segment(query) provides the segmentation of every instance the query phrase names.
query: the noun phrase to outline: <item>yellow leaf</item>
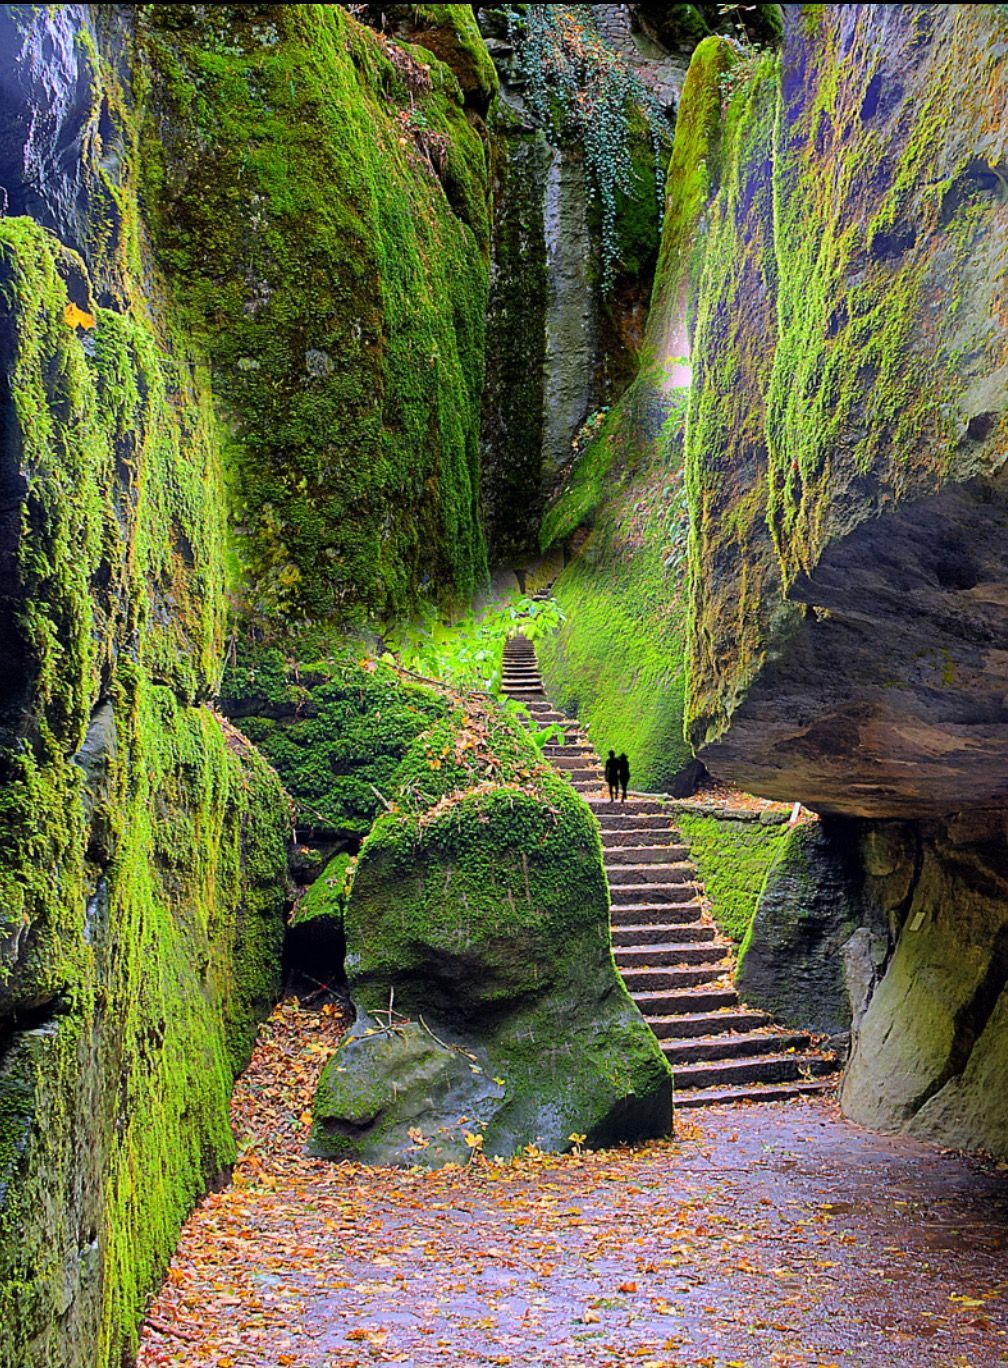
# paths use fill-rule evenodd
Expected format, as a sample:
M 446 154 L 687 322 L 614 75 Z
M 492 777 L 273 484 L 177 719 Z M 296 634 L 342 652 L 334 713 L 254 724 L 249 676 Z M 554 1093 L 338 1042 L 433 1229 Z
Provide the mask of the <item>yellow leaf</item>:
M 601 1318 L 595 1310 L 589 1309 L 584 1312 L 582 1319 L 583 1323 L 590 1324 L 600 1323 Z
M 95 316 L 78 307 L 72 300 L 66 304 L 64 311 L 64 320 L 68 327 L 79 327 L 89 330 L 94 328 L 96 323 Z

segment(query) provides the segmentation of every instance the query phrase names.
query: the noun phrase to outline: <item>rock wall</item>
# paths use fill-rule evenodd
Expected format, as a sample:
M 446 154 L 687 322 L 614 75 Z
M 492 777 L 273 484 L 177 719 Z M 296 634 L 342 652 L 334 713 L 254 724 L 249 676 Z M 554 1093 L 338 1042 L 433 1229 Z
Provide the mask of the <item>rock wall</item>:
M 412 35 L 424 48 L 397 42 L 358 23 L 339 5 L 158 5 L 139 13 L 138 75 L 150 88 L 140 167 L 156 256 L 169 279 L 174 303 L 214 363 L 215 393 L 227 420 L 227 452 L 242 607 L 277 638 L 335 623 L 408 613 L 421 593 L 443 601 L 467 599 L 486 579 L 486 556 L 479 516 L 479 431 L 489 267 L 488 160 L 482 115 L 495 78 L 474 23 L 434 14 Z M 454 58 L 467 89 L 434 52 Z
M 111 1368 L 131 1353 L 140 1316 L 190 1206 L 234 1157 L 227 1111 L 231 1082 L 251 1051 L 255 1021 L 277 991 L 286 891 L 287 802 L 274 773 L 207 706 L 223 644 L 221 470 L 205 380 L 138 319 L 95 306 L 80 257 L 28 218 L 0 223 L 0 400 L 4 430 L 2 479 L 8 516 L 0 553 L 0 630 L 5 648 L 0 739 L 0 1360 L 4 1368 Z
M 522 566 L 537 554 L 541 516 L 571 466 L 575 440 L 587 419 L 618 396 L 634 375 L 660 236 L 656 156 L 643 102 L 664 126 L 663 109 L 671 113 L 681 72 L 657 46 L 641 73 L 608 42 L 613 30 L 598 27 L 599 7 L 530 6 L 526 10 L 541 12 L 547 29 L 529 38 L 530 13 L 509 24 L 500 9 L 481 9 L 480 22 L 502 79 L 501 98 L 491 116 L 495 192 L 491 288 L 482 437 L 483 493 L 492 563 Z M 581 128 L 568 109 L 579 100 L 596 109 L 600 76 L 617 59 L 626 78 L 613 76 L 612 89 L 627 90 L 623 107 L 598 113 L 594 134 L 613 143 L 605 174 L 608 187 L 619 178 L 623 146 L 629 168 L 628 188 L 614 190 L 612 230 L 603 224 L 602 190 L 585 151 L 591 128 Z
M 860 1122 L 1005 1154 L 1001 1014 L 1004 982 L 1003 806 L 1008 784 L 1008 734 L 1003 654 L 1008 376 L 1003 302 L 1006 238 L 1004 94 L 1008 86 L 1008 21 L 1001 6 L 786 6 L 781 52 L 738 62 L 726 83 L 718 189 L 701 218 L 702 268 L 691 283 L 692 381 L 685 439 L 692 557 L 686 726 L 697 755 L 718 775 L 760 794 L 803 803 L 846 820 L 821 827 L 820 842 L 842 833 L 843 860 L 795 835 L 783 875 L 764 892 L 740 975 L 743 990 L 787 1018 L 815 1026 L 809 1010 L 817 999 L 826 1029 L 851 1015 L 852 1047 L 842 1104 Z
M 540 645 L 540 659 L 547 688 L 560 705 L 583 720 L 603 753 L 611 747 L 630 755 L 634 787 L 647 791 L 690 792 L 699 772 L 683 736 L 687 521 L 683 473 L 683 435 L 689 381 L 687 307 L 690 282 L 695 284 L 702 258 L 698 232 L 701 217 L 717 187 L 720 151 L 722 83 L 738 59 L 730 43 L 711 37 L 698 48 L 682 91 L 669 170 L 662 240 L 644 337 L 634 381 L 586 440 L 559 493 L 542 520 L 541 541 L 544 548 L 580 533 L 580 547 L 556 582 L 553 593 L 568 619 L 558 633 Z
M 978 812 L 939 822 L 883 825 L 871 831 L 863 857 L 871 889 L 893 926 L 895 946 L 889 966 L 854 1029 L 852 1056 L 843 1082 L 842 1103 L 846 1112 L 862 1124 L 884 1130 L 900 1130 L 950 1146 L 983 1150 L 1008 1159 L 1008 1114 L 1006 1110 L 1008 1057 L 1008 864 L 1005 857 L 1006 822 L 1004 812 Z
M 694 536 L 688 727 L 696 752 L 719 773 L 755 791 L 853 815 L 913 817 L 1002 800 L 1008 790 L 1003 663 L 996 643 L 1003 634 L 1006 338 L 1001 302 L 1006 218 L 1001 169 L 1008 132 L 999 111 L 1006 82 L 1005 15 L 998 7 L 856 6 L 787 9 L 782 55 L 738 72 L 728 110 L 722 189 L 708 219 L 703 278 L 698 291 L 687 457 Z M 980 65 L 986 73 L 982 93 L 970 74 Z

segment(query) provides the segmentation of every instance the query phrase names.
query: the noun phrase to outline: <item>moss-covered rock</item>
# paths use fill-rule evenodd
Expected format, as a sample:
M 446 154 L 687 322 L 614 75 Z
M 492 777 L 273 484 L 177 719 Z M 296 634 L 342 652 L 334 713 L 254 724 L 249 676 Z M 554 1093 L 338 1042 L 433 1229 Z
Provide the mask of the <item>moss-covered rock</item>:
M 223 675 L 221 705 L 274 766 L 295 803 L 299 832 L 315 839 L 358 840 L 367 833 L 383 802 L 390 798 L 400 763 L 414 740 L 449 709 L 441 692 L 408 681 L 388 666 L 368 660 L 363 665 L 345 651 L 338 657 L 300 666 L 275 648 L 239 648 Z
M 357 23 L 341 5 L 157 5 L 140 15 L 141 73 L 150 93 L 141 164 L 155 247 L 177 303 L 214 362 L 215 392 L 229 419 L 228 462 L 244 605 L 281 638 L 308 622 L 407 611 L 421 592 L 449 599 L 468 597 L 486 576 L 486 558 L 479 518 L 478 438 L 489 264 L 488 167 L 483 131 L 470 118 L 458 79 L 430 50 L 395 42 Z M 486 55 L 470 18 L 426 32 L 465 41 L 471 54 Z
M 687 469 L 694 536 L 688 715 L 690 737 L 702 760 L 745 788 L 851 815 L 913 816 L 1003 800 L 1008 787 L 1001 673 L 985 644 L 1003 632 L 1005 384 L 1008 338 L 1000 306 L 1006 209 L 1002 191 L 1003 131 L 990 122 L 1008 84 L 1005 13 L 997 7 L 826 7 L 786 10 L 782 53 L 738 72 L 728 105 L 721 188 L 708 217 L 703 275 L 696 293 L 693 380 L 687 431 Z M 986 73 L 982 92 L 970 74 L 980 65 Z
M 345 952 L 344 918 L 355 867 L 355 856 L 342 852 L 328 862 L 295 905 L 288 928 L 285 946 L 285 959 L 288 966 L 308 972 L 321 984 L 328 984 L 342 975 Z
M 770 868 L 783 849 L 785 830 L 781 823 L 768 824 L 759 820 L 725 815 L 709 815 L 683 811 L 676 814 L 676 823 L 696 866 L 713 916 L 721 931 L 737 944 L 743 942 L 749 932 Z
M 843 1038 L 864 1006 L 865 968 L 869 975 L 869 987 L 890 953 L 888 928 L 874 898 L 866 893 L 855 825 L 836 819 L 804 824 L 776 833 L 773 858 L 740 950 L 735 982 L 748 1005 L 768 1011 L 778 1023 Z
M 666 1133 L 671 1121 L 671 1081 L 662 1053 L 615 972 L 610 943 L 607 894 L 598 829 L 587 807 L 561 778 L 544 766 L 524 732 L 495 711 L 470 708 L 437 722 L 408 752 L 398 777 L 397 810 L 379 817 L 361 852 L 346 916 L 348 981 L 358 1010 L 358 1025 L 327 1067 L 316 1100 L 312 1147 L 317 1154 L 377 1162 L 438 1164 L 468 1156 L 465 1132 L 482 1136 L 486 1152 L 508 1154 L 529 1143 L 564 1150 L 579 1133 L 595 1144 Z
M 0 637 L 4 646 L 0 718 L 0 1360 L 4 1368 L 113 1368 L 132 1356 L 140 1318 L 191 1206 L 234 1157 L 227 1111 L 231 1082 L 250 1054 L 256 1022 L 278 991 L 290 812 L 276 775 L 246 742 L 200 701 L 215 688 L 223 634 L 222 476 L 205 376 L 139 318 L 95 308 L 80 257 L 28 219 L 0 223 L 0 366 L 3 375 L 0 483 L 7 501 L 0 547 Z

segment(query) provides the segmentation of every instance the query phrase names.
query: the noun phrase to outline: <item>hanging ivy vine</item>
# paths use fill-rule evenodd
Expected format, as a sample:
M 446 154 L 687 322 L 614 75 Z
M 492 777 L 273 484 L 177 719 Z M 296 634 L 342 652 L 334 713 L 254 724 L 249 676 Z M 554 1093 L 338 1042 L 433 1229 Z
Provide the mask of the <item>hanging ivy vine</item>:
M 660 103 L 632 68 L 600 36 L 590 6 L 529 5 L 506 8 L 509 39 L 514 45 L 519 68 L 526 82 L 525 97 L 531 113 L 555 139 L 575 137 L 581 142 L 590 179 L 589 193 L 600 202 L 603 286 L 607 291 L 612 286 L 619 254 L 617 227 L 617 195 L 633 195 L 637 178 L 630 149 L 632 115 L 638 110 L 646 120 L 653 151 L 660 228 L 664 208 L 665 168 L 669 151 L 670 127 Z

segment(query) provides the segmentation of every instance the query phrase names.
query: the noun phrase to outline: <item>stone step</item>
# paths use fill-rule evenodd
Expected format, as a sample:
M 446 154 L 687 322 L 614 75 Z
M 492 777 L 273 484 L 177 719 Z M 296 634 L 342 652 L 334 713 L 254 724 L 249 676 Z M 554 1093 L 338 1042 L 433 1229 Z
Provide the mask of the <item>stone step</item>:
M 727 970 L 722 964 L 696 966 L 629 968 L 620 970 L 623 979 L 632 996 L 644 993 L 692 988 L 705 988 L 720 984 L 725 978 Z
M 820 1077 L 836 1071 L 839 1063 L 836 1059 L 816 1054 L 798 1055 L 779 1053 L 739 1059 L 720 1059 L 677 1066 L 674 1071 L 674 1081 L 677 1095 L 681 1090 L 746 1086 L 757 1083 L 777 1084 L 807 1081 L 812 1077 Z
M 595 811 L 604 836 L 635 835 L 661 833 L 678 838 L 678 834 L 671 826 L 667 817 L 661 814 L 640 814 L 631 804 L 614 807 L 607 802 Z
M 677 1109 L 744 1103 L 779 1102 L 802 1096 L 819 1094 L 831 1090 L 834 1084 L 827 1078 L 808 1081 L 798 1080 L 782 1084 L 754 1084 L 748 1086 L 685 1090 L 675 1092 L 675 1105 Z
M 690 863 L 679 862 L 635 864 L 627 863 L 614 863 L 607 867 L 610 886 L 643 885 L 662 886 L 672 884 L 688 884 L 695 887 L 695 869 Z
M 689 1011 L 666 1015 L 650 1015 L 645 1018 L 653 1033 L 661 1040 L 704 1038 L 717 1034 L 736 1032 L 744 1033 L 754 1031 L 769 1024 L 769 1017 L 764 1013 L 743 1008 L 693 1012 Z
M 667 1039 L 661 1044 L 666 1057 L 675 1068 L 685 1064 L 742 1057 L 748 1057 L 808 1049 L 811 1037 L 805 1032 L 765 1030 L 702 1036 L 684 1039 Z
M 606 863 L 614 865 L 646 865 L 681 864 L 687 859 L 688 853 L 685 847 L 680 845 L 630 844 L 611 845 L 608 839 L 603 838 L 603 849 Z
M 623 820 L 628 816 L 634 817 L 664 815 L 668 821 L 668 809 L 658 800 L 631 797 L 625 803 L 621 802 L 617 805 L 610 804 L 608 797 L 599 800 L 596 806 L 596 811 L 601 821 L 605 813 L 615 821 Z
M 675 849 L 683 852 L 683 859 L 688 857 L 687 847 L 677 843 L 677 835 L 663 826 L 643 827 L 638 822 L 628 819 L 624 827 L 600 824 L 603 849 L 608 852 L 628 847 L 653 845 L 668 839 Z
M 652 944 L 639 944 L 632 946 L 614 946 L 615 958 L 620 971 L 635 968 L 656 968 L 694 964 L 721 964 L 728 954 L 727 947 L 714 944 L 687 942 L 660 941 Z
M 575 748 L 557 748 L 559 752 L 548 757 L 554 767 L 569 774 L 575 771 L 581 771 L 595 775 L 597 772 L 594 766 L 587 768 L 592 762 L 592 757 L 590 753 L 586 753 Z
M 702 987 L 690 989 L 633 992 L 634 1000 L 647 1019 L 685 1014 L 710 1013 L 722 1008 L 738 1008 L 738 997 L 734 988 L 724 987 Z
M 506 688 L 512 685 L 533 685 L 542 690 L 542 681 L 537 672 L 533 671 L 522 672 L 514 671 L 504 671 L 501 678 L 502 686 Z
M 701 905 L 694 900 L 673 904 L 652 901 L 632 903 L 619 902 L 613 899 L 610 910 L 611 926 L 651 924 L 673 920 L 678 923 L 688 922 L 699 923 L 704 915 Z M 628 889 L 621 889 L 620 892 L 633 892 L 633 886 Z
M 694 882 L 679 881 L 664 883 L 610 883 L 611 906 L 638 906 L 642 904 L 678 904 L 696 901 L 696 890 Z
M 652 923 L 613 924 L 612 929 L 613 947 L 621 949 L 639 945 L 650 945 L 654 943 L 699 944 L 716 941 L 716 928 L 699 921 L 695 923 L 676 923 L 664 920 Z M 662 908 L 661 912 L 666 913 L 668 909 Z

